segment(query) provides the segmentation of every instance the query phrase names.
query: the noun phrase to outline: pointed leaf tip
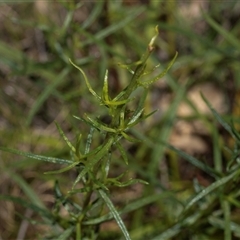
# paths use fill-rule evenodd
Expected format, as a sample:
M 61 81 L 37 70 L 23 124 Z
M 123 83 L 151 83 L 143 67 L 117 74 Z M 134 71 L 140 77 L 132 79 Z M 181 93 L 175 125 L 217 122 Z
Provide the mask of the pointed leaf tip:
M 157 37 L 159 33 L 158 28 L 158 24 L 155 28 L 156 33 L 151 40 L 148 46 L 148 49 L 151 53 L 154 49 L 154 44 Z

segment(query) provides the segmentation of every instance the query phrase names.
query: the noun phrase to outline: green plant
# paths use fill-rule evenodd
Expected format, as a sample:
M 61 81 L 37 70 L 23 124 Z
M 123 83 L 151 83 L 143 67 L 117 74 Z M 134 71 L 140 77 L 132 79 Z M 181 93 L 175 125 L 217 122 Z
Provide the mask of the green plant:
M 147 182 L 141 179 L 128 179 L 124 180 L 127 170 L 118 176 L 114 177 L 109 176 L 112 164 L 112 154 L 117 151 L 127 166 L 128 164 L 128 155 L 121 143 L 122 138 L 132 142 L 139 142 L 139 140 L 129 135 L 129 131 L 137 124 L 143 121 L 154 113 L 144 114 L 144 105 L 147 95 L 149 86 L 165 75 L 176 59 L 177 53 L 164 71 L 147 80 L 143 79 L 154 70 L 146 71 L 147 61 L 154 49 L 154 43 L 158 35 L 158 30 L 156 26 L 156 34 L 151 40 L 145 53 L 140 60 L 130 66 L 124 65 L 120 65 L 129 71 L 132 76 L 127 86 L 115 97 L 111 99 L 108 88 L 108 72 L 106 71 L 101 95 L 99 95 L 93 90 L 87 77 L 82 69 L 69 60 L 71 64 L 81 72 L 89 91 L 96 99 L 100 106 L 105 108 L 110 119 L 110 123 L 106 124 L 99 118 L 93 118 L 84 113 L 84 117 L 73 116 L 90 127 L 90 131 L 86 140 L 85 147 L 82 143 L 82 135 L 78 134 L 76 144 L 72 144 L 66 136 L 60 126 L 56 123 L 57 128 L 60 134 L 70 148 L 71 159 L 62 159 L 42 156 L 1 147 L 1 150 L 25 156 L 26 157 L 48 162 L 62 164 L 66 164 L 67 166 L 58 170 L 46 172 L 46 174 L 59 174 L 74 169 L 77 173 L 76 179 L 73 182 L 72 187 L 65 195 L 61 190 L 56 180 L 54 191 L 55 191 L 55 203 L 51 212 L 44 206 L 26 202 L 25 200 L 11 196 L 2 196 L 1 198 L 17 202 L 33 210 L 42 216 L 46 224 L 51 226 L 61 228 L 59 239 L 67 239 L 71 238 L 80 239 L 97 239 L 100 224 L 105 221 L 114 217 L 126 240 L 130 238 L 129 233 L 118 211 L 111 200 L 111 187 L 125 187 L 137 183 L 147 184 Z M 92 147 L 94 144 L 96 130 L 100 136 L 102 142 L 98 147 Z M 132 98 L 132 94 L 139 88 L 142 88 L 141 97 Z M 63 206 L 68 212 L 67 216 L 62 216 L 60 211 Z M 59 233 L 51 233 L 47 238 L 56 238 L 59 234 Z M 135 111 L 129 108 L 130 101 L 135 103 Z M 105 205 L 109 210 L 109 214 L 105 214 Z M 133 66 L 135 70 L 130 69 Z
M 82 211 L 83 202 L 89 190 L 81 181 L 85 179 L 93 182 L 91 202 L 98 198 L 82 221 L 82 233 L 96 239 L 123 239 L 122 235 L 111 212 L 98 191 L 102 189 L 113 202 L 116 209 L 126 225 L 130 236 L 133 240 L 158 239 L 165 240 L 188 239 L 192 240 L 233 239 L 240 237 L 239 198 L 239 78 L 239 1 L 222 2 L 217 4 L 213 1 L 144 1 L 88 1 L 46 2 L 48 13 L 40 11 L 32 14 L 35 3 L 44 1 L 32 1 L 32 3 L 1 3 L 0 28 L 3 33 L 0 44 L 0 145 L 46 155 L 40 156 L 11 150 L 23 156 L 15 156 L 0 151 L 1 179 L 0 239 L 58 239 L 70 239 L 76 232 L 75 215 Z M 115 62 L 127 62 L 131 59 L 138 59 L 152 33 L 150 29 L 157 24 L 161 30 L 156 46 L 156 51 L 147 62 L 150 69 L 160 61 L 167 61 L 177 49 L 180 53 L 177 62 L 161 83 L 157 83 L 150 90 L 143 110 L 147 113 L 158 107 L 158 113 L 137 126 L 126 127 L 140 102 L 146 92 L 140 87 L 125 101 L 121 96 L 110 98 L 100 91 L 106 68 L 109 72 L 109 94 L 114 97 L 128 84 L 128 69 L 138 67 L 138 63 L 120 68 Z M 105 189 L 99 183 L 104 173 L 100 168 L 97 176 L 87 173 L 73 186 L 75 180 L 86 164 L 84 157 L 75 167 L 73 162 L 87 154 L 84 138 L 89 145 L 89 153 L 96 149 L 95 153 L 86 157 L 90 159 L 106 144 L 107 138 L 119 134 L 119 140 L 112 144 L 110 153 L 106 151 L 111 161 Z M 198 105 L 196 86 L 214 107 L 209 115 Z M 97 95 L 93 98 L 88 91 L 81 72 L 72 67 L 68 58 L 84 70 Z M 60 174 L 43 174 L 43 172 L 60 168 L 54 161 L 73 168 Z M 119 109 L 119 123 L 113 126 L 110 111 L 114 107 Z M 82 155 L 75 157 L 76 146 L 73 133 L 82 133 L 78 146 Z M 57 128 L 65 139 L 65 133 L 71 141 L 66 140 L 72 149 L 70 159 L 68 145 L 58 136 Z M 148 181 L 149 185 L 139 183 L 123 188 L 126 184 L 137 182 L 136 177 Z M 182 115 L 182 103 L 188 106 L 191 112 Z M 109 158 L 105 156 L 94 165 L 95 169 Z M 180 133 L 189 128 L 197 128 L 189 135 Z M 133 144 L 125 140 L 135 141 L 134 137 L 143 140 Z M 136 119 L 136 124 L 145 115 L 139 111 L 140 117 Z M 53 121 L 57 121 L 63 130 L 55 127 Z M 216 106 L 215 99 L 222 100 L 220 105 Z M 69 113 L 79 116 L 80 122 Z M 45 164 L 32 158 L 50 162 Z M 140 79 L 151 79 L 150 74 Z M 199 128 L 198 123 L 203 126 L 204 132 Z M 90 214 L 92 219 L 86 219 Z M 55 194 L 54 203 L 53 186 Z

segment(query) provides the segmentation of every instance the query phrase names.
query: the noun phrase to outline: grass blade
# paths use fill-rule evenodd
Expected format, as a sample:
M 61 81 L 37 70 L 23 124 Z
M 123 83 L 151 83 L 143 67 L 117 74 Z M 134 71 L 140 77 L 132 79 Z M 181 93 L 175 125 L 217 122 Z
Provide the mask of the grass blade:
M 230 133 L 232 137 L 238 141 L 240 141 L 240 138 L 238 134 L 236 134 L 232 127 L 223 119 L 211 105 L 209 102 L 201 92 L 201 95 L 203 99 L 217 120 L 225 129 L 226 130 Z
M 0 147 L 0 150 L 11 153 L 23 156 L 28 158 L 35 159 L 40 161 L 44 161 L 53 163 L 64 164 L 71 164 L 72 162 L 72 161 L 64 159 L 56 158 L 52 157 L 48 157 L 40 155 L 34 154 L 27 152 L 25 152 L 17 150 L 4 147 Z
M 176 94 L 177 94 L 173 102 L 169 108 L 165 116 L 165 120 L 163 125 L 161 129 L 162 129 L 156 137 L 156 142 L 159 143 L 168 139 L 172 129 L 172 123 L 175 117 L 176 112 L 181 101 L 184 97 L 185 91 L 186 91 L 186 87 L 185 86 L 181 86 L 178 90 Z M 151 177 L 152 181 L 154 181 L 158 167 L 159 161 L 161 160 L 164 153 L 165 147 L 164 145 L 156 144 L 154 144 L 154 147 L 151 156 L 151 161 L 149 164 L 148 171 L 151 172 Z
M 147 205 L 155 202 L 161 199 L 169 198 L 173 197 L 173 193 L 169 192 L 165 192 L 159 194 L 147 196 L 140 199 L 134 201 L 125 206 L 124 208 L 118 211 L 119 214 L 128 213 L 134 211 L 143 207 Z M 98 218 L 90 220 L 83 222 L 84 225 L 92 225 L 101 223 L 108 220 L 110 220 L 114 217 L 113 216 L 111 212 L 107 214 Z
M 42 208 L 42 209 L 46 209 L 45 205 L 43 203 L 32 188 L 30 186 L 22 177 L 15 173 L 8 170 L 6 170 L 9 176 L 11 176 L 11 179 L 15 181 L 17 185 L 21 188 L 27 197 L 29 198 L 32 203 L 33 204 Z
M 126 240 L 131 240 L 131 239 L 127 230 L 124 223 L 121 218 L 119 214 L 114 206 L 112 202 L 107 195 L 103 190 L 100 190 L 98 191 L 101 196 L 105 202 L 108 207 L 110 211 L 114 217 L 117 223 L 124 235 Z
M 114 24 L 113 24 L 99 32 L 94 36 L 96 38 L 94 39 L 90 39 L 83 43 L 82 45 L 83 47 L 87 45 L 92 43 L 92 42 L 97 40 L 101 40 L 117 31 L 122 28 L 128 24 L 138 16 L 145 10 L 145 7 L 139 7 L 128 13 L 125 18 L 122 19 L 124 20 L 119 21 Z
M 211 185 L 204 189 L 192 199 L 190 201 L 185 208 L 184 211 L 185 213 L 188 210 L 196 203 L 201 199 L 207 195 L 211 193 L 218 188 L 224 185 L 235 177 L 240 174 L 240 170 L 238 168 L 238 170 L 225 177 L 224 177 L 213 183 Z
M 213 28 L 225 38 L 226 40 L 227 41 L 233 46 L 237 49 L 240 50 L 240 42 L 238 38 L 237 38 L 230 32 L 226 30 L 222 27 L 208 15 L 207 14 L 203 14 L 203 16 L 205 19 L 209 24 L 212 28 Z
M 75 64 L 73 63 L 71 59 L 69 59 L 69 61 L 74 67 L 80 71 L 83 77 L 88 88 L 88 89 L 91 93 L 97 100 L 101 102 L 101 99 L 99 95 L 98 97 L 98 95 L 93 89 L 91 86 L 91 85 L 84 71 L 79 67 Z
M 219 177 L 219 173 L 215 171 L 215 170 L 211 168 L 207 165 L 203 163 L 194 157 L 182 151 L 167 143 L 164 143 L 167 147 L 168 148 L 174 151 L 180 156 L 187 160 L 190 163 L 196 167 L 202 170 L 207 173 L 211 176 L 215 178 Z
M 64 81 L 66 76 L 69 72 L 69 69 L 65 69 L 56 77 L 53 75 L 51 80 L 52 80 L 52 83 L 47 86 L 44 91 L 43 91 L 35 102 L 33 106 L 30 111 L 26 121 L 26 125 L 29 126 L 34 116 L 40 108 L 44 102 L 51 94 L 57 87 L 60 84 Z M 53 79 L 57 78 L 55 79 L 57 80 L 53 80 Z
M 222 219 L 212 216 L 211 215 L 208 219 L 208 221 L 211 225 L 216 226 L 216 227 L 224 230 L 225 228 L 225 221 Z M 240 236 L 240 225 L 236 223 L 231 221 L 230 224 L 230 230 L 235 236 L 239 238 Z
M 71 236 L 72 233 L 74 229 L 74 227 L 71 227 L 67 229 L 56 239 L 59 240 L 68 240 Z
M 221 145 L 220 140 L 221 142 L 221 136 L 220 136 L 216 125 L 215 122 L 214 122 L 212 126 L 212 130 L 213 144 L 213 152 L 214 160 L 213 158 L 214 163 L 214 167 L 217 172 L 222 172 L 223 166 L 222 156 L 221 151 Z
M 152 240 L 167 240 L 172 239 L 172 237 L 176 236 L 181 230 L 181 224 L 177 223 L 179 224 L 176 224 L 172 227 L 169 229 L 168 229 L 159 235 L 153 238 Z
M 222 206 L 224 217 L 224 239 L 226 240 L 230 240 L 232 239 L 231 234 L 231 229 L 230 227 L 231 223 L 230 219 L 231 221 L 231 211 L 229 202 L 225 199 L 224 198 L 222 202 Z
M 119 142 L 115 142 L 117 143 L 115 144 L 118 149 L 120 152 L 125 164 L 128 165 L 128 158 L 125 150 Z
M 11 201 L 18 204 L 22 205 L 23 207 L 28 208 L 32 210 L 40 215 L 44 217 L 50 221 L 54 221 L 53 217 L 50 212 L 45 209 L 38 206 L 34 204 L 30 203 L 25 200 L 21 198 L 7 195 L 0 195 L 0 200 Z
M 103 8 L 104 2 L 102 1 L 96 1 L 96 4 L 94 8 L 90 14 L 83 23 L 81 27 L 83 29 L 85 29 L 89 27 L 97 18 L 101 13 Z
M 62 168 L 58 170 L 45 172 L 44 174 L 59 174 L 70 170 L 74 167 L 80 163 L 81 162 L 75 162 L 71 164 L 64 168 Z
M 64 133 L 60 126 L 56 121 L 55 124 L 60 134 L 67 144 L 71 150 L 72 152 L 76 153 L 76 149 L 75 148 L 71 143 Z

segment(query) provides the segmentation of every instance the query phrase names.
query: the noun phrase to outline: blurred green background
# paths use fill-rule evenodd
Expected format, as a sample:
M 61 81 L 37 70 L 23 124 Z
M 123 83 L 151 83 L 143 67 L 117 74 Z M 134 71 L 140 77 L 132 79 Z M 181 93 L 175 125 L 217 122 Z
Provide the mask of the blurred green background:
M 73 118 L 73 115 L 82 116 L 86 112 L 94 116 L 105 115 L 104 109 L 100 109 L 88 91 L 80 73 L 69 64 L 69 58 L 84 70 L 96 92 L 100 92 L 105 71 L 109 69 L 109 81 L 112 97 L 125 87 L 130 78 L 127 71 L 119 67 L 119 63 L 128 64 L 135 62 L 141 57 L 154 33 L 154 28 L 158 25 L 160 34 L 156 42 L 156 49 L 149 62 L 149 70 L 159 63 L 162 69 L 178 51 L 178 58 L 168 74 L 151 87 L 145 110 L 149 112 L 158 108 L 157 113 L 131 133 L 145 140 L 139 144 L 124 144 L 129 153 L 129 175 L 139 177 L 150 182 L 150 186 L 135 185 L 127 189 L 113 189 L 113 200 L 117 205 L 122 206 L 142 196 L 156 196 L 150 203 L 124 217 L 133 239 L 146 239 L 145 236 L 156 236 L 173 225 L 176 217 L 182 209 L 183 202 L 194 194 L 194 181 L 205 187 L 212 183 L 213 178 L 160 143 L 168 142 L 198 159 L 208 166 L 223 173 L 230 158 L 224 147 L 233 148 L 234 143 L 222 128 L 215 122 L 201 96 L 201 91 L 218 113 L 224 114 L 225 120 L 233 119 L 237 130 L 239 126 L 240 73 L 239 69 L 240 51 L 240 1 L 156 1 L 152 0 L 126 1 L 40 1 L 0 1 L 0 145 L 42 155 L 57 157 L 69 157 L 69 150 L 59 134 L 53 121 L 57 121 L 70 139 L 75 142 L 76 135 L 82 133 L 85 138 L 89 129 L 82 123 Z M 52 189 L 55 179 L 59 180 L 67 192 L 75 173 L 68 173 L 61 176 L 47 176 L 42 173 L 50 169 L 57 169 L 54 165 L 0 152 L 0 176 L 1 194 L 8 194 L 29 198 L 33 191 L 50 209 L 53 203 Z M 47 230 L 46 226 L 29 224 L 25 218 L 38 219 L 33 212 L 11 202 L 3 201 L 0 207 L 0 239 L 32 239 L 41 238 Z M 210 212 L 201 221 L 195 222 L 191 229 L 182 228 L 171 237 L 157 239 L 222 239 L 224 228 L 220 223 L 218 226 L 209 220 Z M 120 233 L 114 221 L 102 225 L 103 232 L 102 239 L 119 239 L 111 236 L 109 232 Z M 112 169 L 113 173 L 126 168 L 118 158 Z M 235 208 L 231 216 L 236 222 L 240 222 L 239 209 Z M 97 138 L 93 144 L 97 146 L 101 140 Z M 236 238 L 239 230 L 232 233 Z M 214 211 L 222 208 L 218 206 Z

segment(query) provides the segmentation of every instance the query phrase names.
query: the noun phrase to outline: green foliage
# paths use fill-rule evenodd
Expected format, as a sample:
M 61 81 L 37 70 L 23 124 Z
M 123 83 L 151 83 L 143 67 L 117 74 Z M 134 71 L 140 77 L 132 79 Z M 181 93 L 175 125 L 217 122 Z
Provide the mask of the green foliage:
M 86 219 L 91 221 L 102 216 L 102 211 L 91 216 L 91 212 L 94 211 L 96 202 L 100 202 L 100 196 L 103 200 L 101 205 L 106 204 L 116 221 L 126 239 L 130 239 L 129 233 L 124 224 L 123 221 L 114 205 L 108 196 L 110 187 L 125 187 L 137 183 L 149 184 L 141 179 L 129 179 L 123 183 L 119 180 L 126 174 L 124 173 L 114 178 L 108 176 L 111 169 L 112 160 L 110 155 L 115 145 L 119 151 L 126 164 L 128 164 L 127 153 L 122 146 L 120 142 L 122 137 L 131 142 L 137 142 L 140 141 L 128 135 L 128 131 L 137 124 L 153 114 L 144 115 L 143 110 L 144 101 L 147 95 L 143 93 L 144 99 L 140 99 L 136 111 L 130 111 L 127 105 L 131 101 L 130 97 L 137 88 L 143 87 L 146 94 L 148 87 L 161 77 L 165 75 L 175 61 L 177 54 L 164 71 L 152 79 L 142 82 L 141 77 L 146 74 L 147 61 L 154 48 L 154 43 L 158 34 L 158 30 L 156 26 L 156 35 L 151 39 L 146 52 L 137 63 L 137 67 L 132 73 L 132 78 L 129 82 L 129 85 L 125 88 L 113 99 L 109 96 L 108 87 L 108 76 L 107 71 L 105 75 L 101 97 L 93 90 L 87 77 L 82 69 L 77 66 L 70 60 L 70 63 L 81 72 L 85 81 L 89 91 L 97 100 L 99 105 L 107 108 L 111 122 L 108 126 L 98 119 L 94 119 L 85 114 L 84 117 L 76 117 L 92 128 L 96 130 L 104 137 L 103 143 L 94 149 L 90 150 L 90 145 L 94 139 L 93 132 L 91 129 L 86 143 L 85 152 L 81 151 L 80 147 L 81 134 L 78 139 L 75 147 L 64 133 L 60 126 L 56 123 L 57 128 L 60 134 L 70 148 L 72 159 L 68 160 L 54 158 L 36 155 L 2 147 L 0 147 L 1 150 L 25 156 L 26 157 L 54 163 L 64 163 L 69 165 L 58 170 L 45 172 L 48 174 L 59 174 L 75 168 L 78 173 L 77 177 L 74 181 L 71 189 L 66 196 L 62 195 L 56 185 L 58 192 L 58 198 L 61 198 L 62 204 L 66 205 L 71 197 L 79 193 L 83 193 L 83 205 L 77 207 L 78 213 L 68 210 L 71 218 L 66 222 L 56 209 L 58 204 L 54 208 L 53 213 L 49 213 L 53 219 L 50 223 L 61 226 L 64 230 L 59 239 L 64 239 L 71 236 L 78 239 L 91 238 L 94 234 L 95 225 L 90 232 L 85 229 L 83 223 Z M 95 192 L 99 196 L 92 200 L 92 196 Z M 104 209 L 102 205 L 97 208 Z M 82 187 L 76 189 L 78 185 Z M 79 203 L 70 203 L 75 205 Z M 133 114 L 129 116 L 129 112 Z M 128 115 L 128 118 L 124 117 Z
M 1 196 L 0 237 L 4 239 L 129 239 L 135 240 L 154 239 L 234 239 L 240 237 L 239 198 L 239 138 L 239 45 L 239 2 L 191 1 L 187 2 L 150 0 L 145 3 L 134 1 L 85 1 L 49 2 L 44 10 L 44 1 L 30 1 L 26 3 L 1 3 L 0 28 L 3 36 L 0 41 L 0 133 Z M 210 111 L 202 112 L 198 105 L 198 92 L 191 96 L 195 88 L 205 85 L 215 86 L 222 95 L 221 107 L 216 106 L 214 91 L 209 88 L 201 88 L 203 103 Z M 195 127 L 196 122 L 201 124 L 203 129 L 192 133 L 190 142 L 185 143 L 185 138 L 177 124 L 182 123 Z M 202 141 L 207 146 L 204 151 L 192 150 L 193 146 L 201 147 Z M 190 110 L 188 115 L 181 114 L 183 104 Z M 173 141 L 179 130 L 181 137 Z M 154 28 L 157 24 L 156 34 L 152 37 Z M 202 140 L 195 144 L 195 136 Z M 147 42 L 152 38 L 149 44 L 144 54 Z

